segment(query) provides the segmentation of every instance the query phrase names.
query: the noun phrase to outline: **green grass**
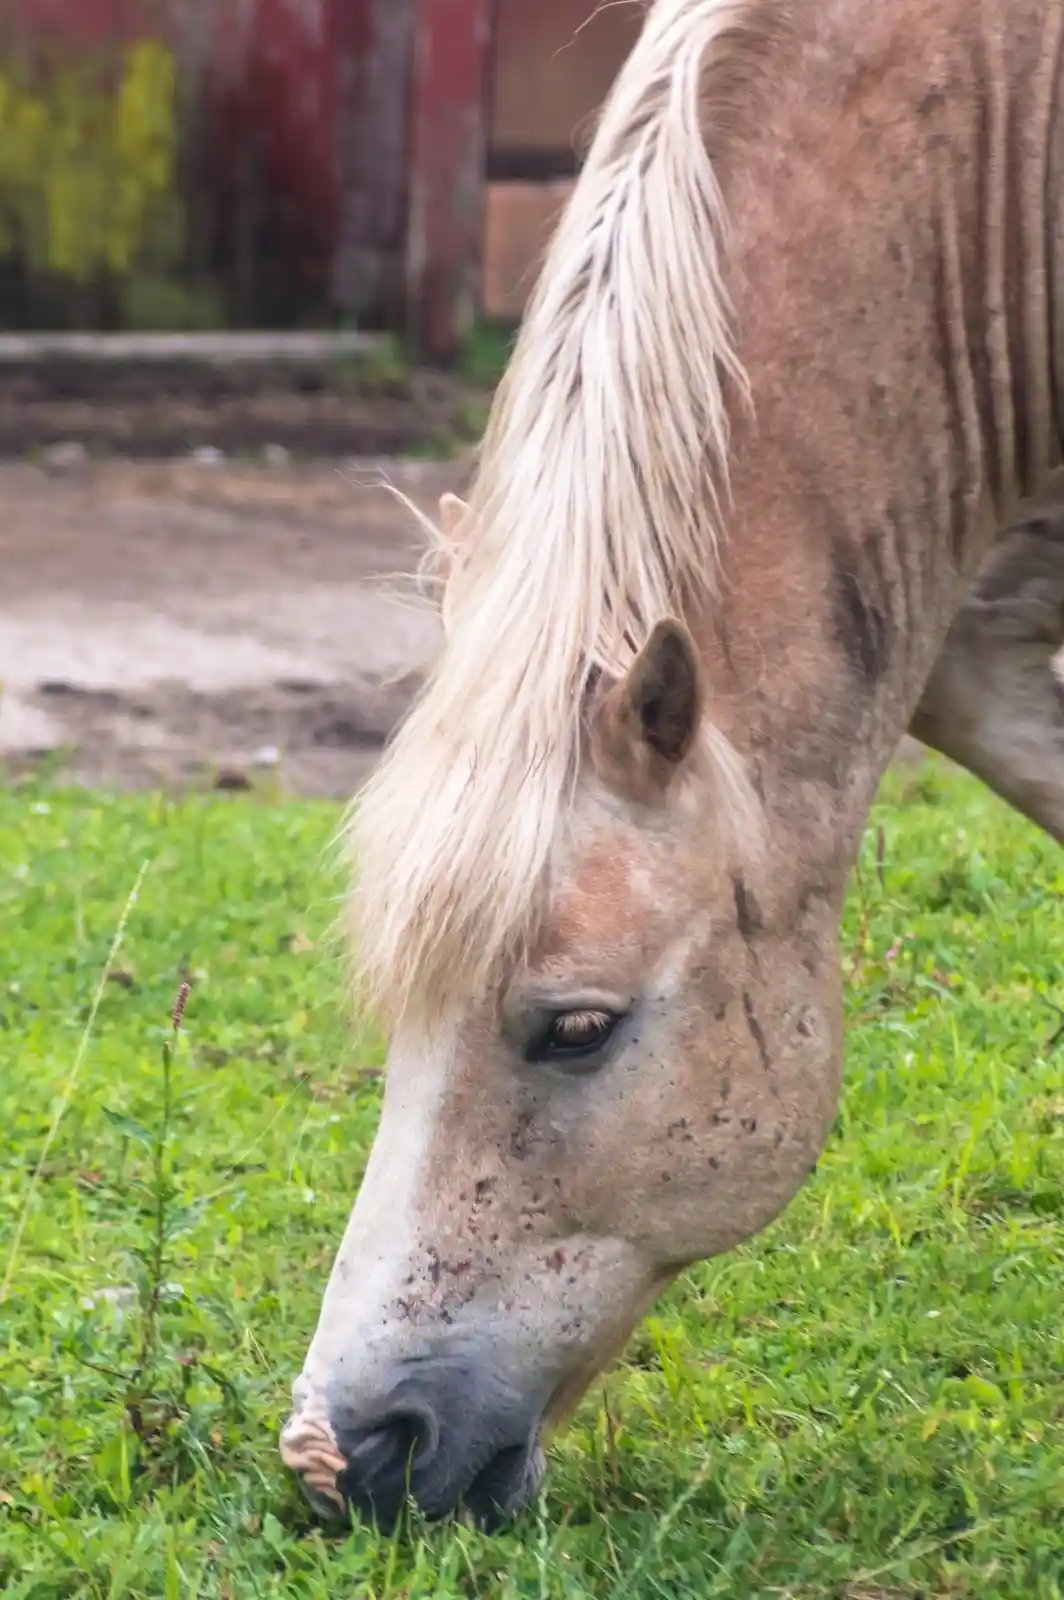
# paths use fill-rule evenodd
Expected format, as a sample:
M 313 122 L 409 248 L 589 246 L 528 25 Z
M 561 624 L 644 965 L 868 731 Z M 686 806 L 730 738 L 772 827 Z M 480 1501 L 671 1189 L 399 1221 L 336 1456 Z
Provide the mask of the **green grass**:
M 337 886 L 325 865 L 334 809 L 240 797 L 106 797 L 30 789 L 0 793 L 0 1199 L 2 1272 L 61 1096 L 70 1100 L 44 1161 L 0 1318 L 0 1588 L 13 1600 L 65 1597 L 631 1596 L 1013 1597 L 1033 1600 L 1064 1595 L 1064 1040 L 1061 1031 L 1064 861 L 1058 849 L 959 775 L 928 768 L 893 775 L 872 820 L 847 916 L 849 1055 L 844 1105 L 820 1170 L 782 1220 L 746 1249 L 690 1272 L 636 1335 L 625 1364 L 597 1388 L 556 1445 L 542 1502 L 501 1537 L 451 1527 L 388 1541 L 361 1527 L 342 1537 L 317 1530 L 279 1464 L 275 1440 L 374 1127 L 380 1043 L 347 1032 L 339 1013 L 340 961 L 327 938 Z M 143 860 L 149 863 L 74 1083 L 70 1077 L 116 928 Z M 186 972 L 194 984 L 171 1073 L 173 1104 L 165 1148 L 163 1044 L 174 994 Z M 116 1306 L 100 1290 L 132 1285 Z
M 496 322 L 481 320 L 474 325 L 467 338 L 458 363 L 459 370 L 466 379 L 484 388 L 494 389 L 503 376 L 511 355 L 515 338 L 515 330 Z

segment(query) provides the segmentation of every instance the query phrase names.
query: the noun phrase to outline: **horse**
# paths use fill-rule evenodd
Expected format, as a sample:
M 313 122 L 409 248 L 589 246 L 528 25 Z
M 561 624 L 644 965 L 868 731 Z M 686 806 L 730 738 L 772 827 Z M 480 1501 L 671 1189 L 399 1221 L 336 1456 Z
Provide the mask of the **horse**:
M 839 930 L 844 893 L 876 787 L 906 728 L 965 764 L 1060 840 L 1064 835 L 1064 725 L 1059 678 L 1064 561 L 1061 519 L 1031 507 L 1054 489 L 1064 411 L 1064 119 L 1060 112 L 1064 0 L 655 0 L 602 111 L 592 145 L 551 243 L 487 425 L 469 498 L 439 508 L 443 638 L 426 683 L 349 818 L 358 992 L 391 1034 L 380 1124 L 281 1437 L 282 1454 L 317 1507 L 393 1524 L 411 1500 L 430 1519 L 462 1511 L 492 1527 L 527 1504 L 543 1473 L 543 1445 L 662 1292 L 689 1263 L 729 1250 L 776 1218 L 813 1171 L 835 1117 L 843 1052 Z

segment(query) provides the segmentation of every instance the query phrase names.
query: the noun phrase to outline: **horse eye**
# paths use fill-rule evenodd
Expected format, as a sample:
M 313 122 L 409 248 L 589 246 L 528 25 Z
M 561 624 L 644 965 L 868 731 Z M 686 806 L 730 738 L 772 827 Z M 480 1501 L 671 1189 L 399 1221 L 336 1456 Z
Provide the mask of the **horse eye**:
M 532 1061 L 562 1061 L 594 1055 L 607 1043 L 620 1019 L 612 1013 L 598 1009 L 587 1008 L 554 1014 L 546 1026 L 532 1042 L 528 1055 Z

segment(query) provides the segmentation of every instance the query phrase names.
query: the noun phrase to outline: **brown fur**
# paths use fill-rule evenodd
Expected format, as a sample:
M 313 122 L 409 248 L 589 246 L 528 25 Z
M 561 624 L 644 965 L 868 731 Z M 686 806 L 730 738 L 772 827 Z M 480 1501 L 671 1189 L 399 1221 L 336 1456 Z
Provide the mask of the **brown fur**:
M 703 697 L 696 650 L 687 628 L 673 618 L 659 622 L 625 679 L 596 696 L 591 715 L 590 762 L 606 787 L 638 804 L 651 805 L 663 802 L 681 767 L 694 748 L 702 721 Z

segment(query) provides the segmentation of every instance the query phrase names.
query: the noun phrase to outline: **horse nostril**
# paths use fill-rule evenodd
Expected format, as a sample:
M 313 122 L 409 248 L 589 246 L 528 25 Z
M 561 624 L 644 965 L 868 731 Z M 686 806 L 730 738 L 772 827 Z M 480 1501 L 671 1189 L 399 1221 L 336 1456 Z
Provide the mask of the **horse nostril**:
M 424 1401 L 405 1397 L 368 1423 L 356 1424 L 352 1418 L 334 1417 L 332 1424 L 338 1447 L 347 1465 L 337 1474 L 336 1485 L 360 1516 L 374 1518 L 383 1529 L 392 1526 L 397 1519 L 409 1494 L 415 1493 L 414 1479 L 429 1466 L 439 1447 L 439 1424 L 431 1407 Z

